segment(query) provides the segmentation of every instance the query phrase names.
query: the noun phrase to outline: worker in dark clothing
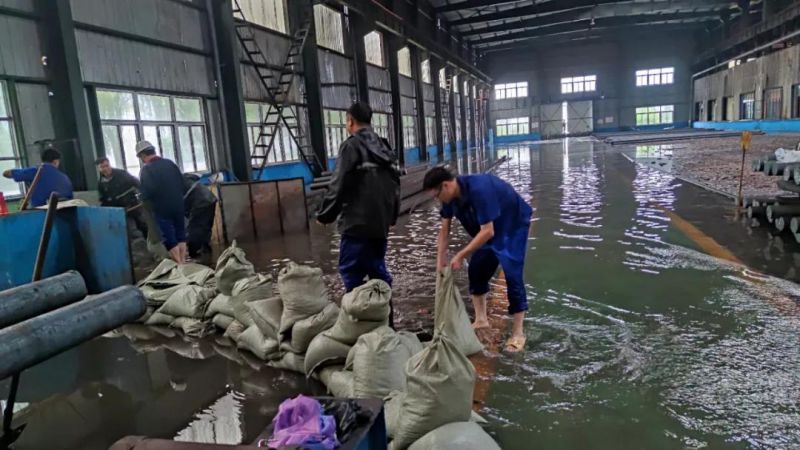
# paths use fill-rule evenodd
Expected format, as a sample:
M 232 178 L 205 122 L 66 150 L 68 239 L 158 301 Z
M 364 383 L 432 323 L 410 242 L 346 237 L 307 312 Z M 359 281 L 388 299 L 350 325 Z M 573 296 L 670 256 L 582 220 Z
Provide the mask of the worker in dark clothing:
M 183 202 L 184 188 L 183 176 L 175 163 L 157 155 L 155 147 L 149 142 L 145 140 L 136 144 L 136 154 L 144 164 L 140 173 L 141 185 L 140 189 L 142 200 L 151 205 L 160 229 L 164 244 L 173 259 L 180 264 L 184 263 L 187 258 L 186 233 Z
M 39 179 L 36 185 L 32 187 L 33 190 L 30 196 L 30 203 L 32 207 L 38 207 L 46 204 L 51 194 L 56 193 L 60 199 L 73 199 L 73 186 L 68 176 L 59 170 L 61 154 L 56 148 L 48 148 L 41 153 L 42 164 Z M 40 167 L 29 167 L 27 168 L 5 170 L 2 175 L 6 178 L 10 178 L 17 182 L 21 182 L 32 183 Z M 27 187 L 31 188 L 30 183 Z
M 356 103 L 347 110 L 347 130 L 350 136 L 341 146 L 330 185 L 317 213 L 317 221 L 322 224 L 329 224 L 338 219 L 338 228 L 341 235 L 339 262 L 339 270 L 347 293 L 365 282 L 365 278 L 385 280 L 391 286 L 392 278 L 386 267 L 385 259 L 389 229 L 397 222 L 400 204 L 399 172 L 396 155 L 386 140 L 377 135 L 370 126 L 373 111 L 366 103 Z
M 148 227 L 141 208 L 141 204 L 137 196 L 140 184 L 138 179 L 124 170 L 111 167 L 108 157 L 101 157 L 96 160 L 96 164 L 100 177 L 98 184 L 99 199 L 102 207 L 118 207 L 125 208 L 127 217 L 146 239 L 148 235 Z
M 188 219 L 187 230 L 187 236 L 188 256 L 194 259 L 198 259 L 202 256 L 210 256 L 211 252 L 210 241 L 216 210 L 217 199 L 209 189 L 201 183 L 200 177 L 194 174 L 184 174 L 184 185 L 186 192 L 184 196 L 184 211 Z

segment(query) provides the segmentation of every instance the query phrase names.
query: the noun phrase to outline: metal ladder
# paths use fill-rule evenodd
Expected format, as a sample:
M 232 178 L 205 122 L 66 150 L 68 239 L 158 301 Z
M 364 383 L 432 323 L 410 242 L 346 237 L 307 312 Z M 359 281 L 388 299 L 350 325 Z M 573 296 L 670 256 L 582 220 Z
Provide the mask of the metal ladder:
M 256 40 L 254 29 L 245 16 L 237 0 L 233 0 L 233 15 L 236 20 L 235 29 L 237 37 L 245 53 L 267 94 L 270 104 L 262 120 L 259 133 L 254 145 L 254 150 L 251 160 L 259 164 L 256 179 L 260 179 L 262 173 L 267 163 L 269 153 L 274 145 L 282 124 L 297 147 L 299 154 L 314 176 L 318 176 L 323 172 L 324 168 L 314 151 L 296 113 L 296 109 L 289 105 L 289 95 L 298 69 L 301 63 L 301 55 L 310 31 L 311 14 L 306 11 L 301 21 L 301 25 L 292 35 L 291 44 L 282 68 L 278 71 L 264 67 L 268 62 Z

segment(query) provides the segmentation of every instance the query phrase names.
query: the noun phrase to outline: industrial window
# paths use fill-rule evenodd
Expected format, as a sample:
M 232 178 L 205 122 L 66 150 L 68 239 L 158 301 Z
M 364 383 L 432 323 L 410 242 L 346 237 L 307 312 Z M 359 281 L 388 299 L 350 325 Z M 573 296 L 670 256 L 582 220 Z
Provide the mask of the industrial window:
M 0 173 L 18 167 L 21 162 L 18 151 L 16 150 L 13 120 L 9 100 L 8 102 L 7 85 L 2 81 L 0 81 Z M 11 197 L 20 196 L 22 192 L 21 185 L 10 179 L 0 177 L 0 192 L 7 197 Z
M 346 130 L 346 111 L 340 110 L 324 109 L 325 135 L 328 158 L 335 158 L 338 154 L 338 150 L 341 145 L 347 138 L 348 134 Z
M 442 128 L 443 138 L 443 142 L 446 144 L 451 142 L 450 128 L 449 126 L 450 122 L 447 118 L 448 114 L 445 113 L 440 119 Z
M 459 86 L 458 77 L 456 74 L 452 79 L 453 92 L 455 93 L 459 93 Z
M 288 25 L 288 19 L 286 7 L 286 0 L 237 0 L 244 18 L 248 21 L 282 33 L 287 33 Z M 234 9 L 237 2 L 232 2 Z
M 751 120 L 755 118 L 754 110 L 755 102 L 755 92 L 750 92 L 752 93 L 741 94 L 740 99 L 740 114 L 739 116 L 740 120 Z
M 389 114 L 379 113 L 373 113 L 371 124 L 373 131 L 380 136 L 387 139 L 390 139 L 390 131 L 389 122 L 390 124 Z
M 408 47 L 404 47 L 398 51 L 398 65 L 400 74 L 408 77 L 412 77 L 410 49 Z
M 277 118 L 277 110 L 268 104 L 247 102 L 245 106 L 245 113 L 247 125 L 249 145 L 251 150 L 251 155 L 263 155 L 266 149 L 260 145 L 268 145 L 270 137 L 266 135 L 259 140 L 259 136 L 262 130 L 266 133 L 272 134 L 272 130 L 262 126 L 263 122 L 268 113 L 271 123 Z M 274 136 L 272 146 L 267 156 L 267 163 L 272 164 L 299 160 L 299 153 L 297 145 L 283 122 L 279 121 L 278 134 Z M 295 113 L 294 118 L 286 120 L 292 125 L 292 130 L 296 136 L 298 132 L 296 121 L 297 114 Z M 253 158 L 251 162 L 253 166 L 261 166 L 264 158 Z
M 432 145 L 436 144 L 436 139 L 437 141 L 436 135 L 435 118 L 425 116 L 425 131 L 428 145 Z
M 417 146 L 416 124 L 416 120 L 415 116 L 411 115 L 404 115 L 402 118 L 403 128 L 403 132 L 404 144 L 405 148 L 412 148 Z
M 160 155 L 175 162 L 185 172 L 201 172 L 209 169 L 206 127 L 201 99 L 108 90 L 97 90 L 97 96 L 105 153 L 112 165 L 122 168 L 137 176 L 141 166 L 135 152 L 136 143 L 143 139 L 150 141 L 157 149 Z
M 792 118 L 796 118 L 800 117 L 800 85 L 793 85 L 791 91 L 792 101 L 791 99 L 792 113 Z
M 712 100 L 708 100 L 707 105 L 707 109 L 706 113 L 708 122 L 709 121 L 715 121 L 716 119 L 716 101 L 717 100 L 713 99 Z
M 468 81 L 464 81 L 463 84 L 463 89 L 462 91 L 465 97 L 468 97 L 470 92 L 469 88 Z
M 331 8 L 321 4 L 315 4 L 314 9 L 315 25 L 317 45 L 329 49 L 344 53 L 344 37 L 341 13 Z
M 636 126 L 650 125 L 672 124 L 674 120 L 674 105 L 664 105 L 658 106 L 640 107 L 636 108 Z
M 655 85 L 674 84 L 674 67 L 667 67 L 667 68 L 640 70 L 636 70 L 636 86 L 648 86 Z
M 382 34 L 377 31 L 372 31 L 364 36 L 364 42 L 367 62 L 384 68 L 383 38 Z
M 447 89 L 447 81 L 446 72 L 444 68 L 443 68 L 439 70 L 439 80 L 440 88 L 445 89 Z
M 783 92 L 781 87 L 767 89 L 765 90 L 763 100 L 764 119 L 780 119 L 782 116 L 782 108 Z
M 430 59 L 422 61 L 421 65 L 421 69 L 422 81 L 429 84 L 432 83 L 430 63 Z
M 586 75 L 588 76 L 573 77 L 561 78 L 561 94 L 587 92 L 591 92 L 596 90 L 596 75 Z
M 494 86 L 495 94 L 495 98 L 498 100 L 503 99 L 524 97 L 528 96 L 528 82 L 519 82 L 515 83 L 499 84 Z
M 498 119 L 496 122 L 496 136 L 505 136 L 525 134 L 529 133 L 529 117 L 518 117 L 520 118 Z

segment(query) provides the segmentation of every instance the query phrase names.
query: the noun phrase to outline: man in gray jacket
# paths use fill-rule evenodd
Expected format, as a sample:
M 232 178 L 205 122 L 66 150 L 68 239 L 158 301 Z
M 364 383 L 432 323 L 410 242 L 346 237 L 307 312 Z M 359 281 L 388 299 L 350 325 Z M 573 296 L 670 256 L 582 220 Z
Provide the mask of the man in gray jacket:
M 338 219 L 338 229 L 341 235 L 339 262 L 339 270 L 347 293 L 365 282 L 365 278 L 385 280 L 391 286 L 392 278 L 386 267 L 385 259 L 389 229 L 396 223 L 400 205 L 400 193 L 399 172 L 396 153 L 392 150 L 387 141 L 376 134 L 370 126 L 372 115 L 371 107 L 364 103 L 356 103 L 347 110 L 347 130 L 350 136 L 341 146 L 330 185 L 317 213 L 317 221 L 323 224 L 331 223 Z

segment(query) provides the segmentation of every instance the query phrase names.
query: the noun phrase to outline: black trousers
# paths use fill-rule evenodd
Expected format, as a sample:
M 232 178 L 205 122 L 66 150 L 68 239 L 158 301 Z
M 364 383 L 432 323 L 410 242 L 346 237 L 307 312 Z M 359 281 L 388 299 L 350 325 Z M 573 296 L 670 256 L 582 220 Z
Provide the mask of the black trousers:
M 210 252 L 211 249 L 210 244 L 212 230 L 215 217 L 216 205 L 212 205 L 208 207 L 192 209 L 189 216 L 187 227 L 187 244 L 189 255 L 194 258 L 203 252 Z

